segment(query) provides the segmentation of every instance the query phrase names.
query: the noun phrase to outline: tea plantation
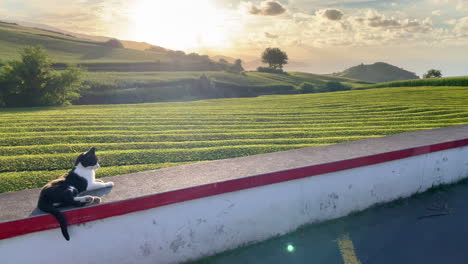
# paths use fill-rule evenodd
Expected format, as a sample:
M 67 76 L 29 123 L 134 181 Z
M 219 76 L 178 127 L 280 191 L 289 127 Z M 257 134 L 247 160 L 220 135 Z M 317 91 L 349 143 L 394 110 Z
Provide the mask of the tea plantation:
M 0 193 L 38 187 L 70 170 L 78 154 L 95 145 L 102 168 L 97 171 L 97 177 L 108 176 L 197 162 L 244 156 L 311 146 L 324 145 L 407 132 L 468 123 L 468 87 L 423 87 L 407 87 L 385 88 L 316 94 L 284 95 L 274 95 L 252 98 L 218 99 L 188 102 L 158 103 L 123 105 L 90 105 L 49 108 L 31 108 L 1 109 L 0 114 Z

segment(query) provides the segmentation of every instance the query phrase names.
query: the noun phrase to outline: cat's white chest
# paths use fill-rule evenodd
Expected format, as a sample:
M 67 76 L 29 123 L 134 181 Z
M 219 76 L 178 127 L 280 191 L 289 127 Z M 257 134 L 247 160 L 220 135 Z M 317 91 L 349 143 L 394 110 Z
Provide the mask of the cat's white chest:
M 87 180 L 87 191 L 103 188 L 110 187 L 114 186 L 113 182 L 107 182 L 105 183 L 100 180 L 96 181 L 95 176 L 95 169 L 100 168 L 99 164 L 96 164 L 96 166 L 87 168 L 82 166 L 80 162 L 75 168 L 74 173 L 83 178 Z
M 82 166 L 80 162 L 75 168 L 74 173 L 83 178 L 87 180 L 88 184 L 93 183 L 95 180 L 95 171 L 91 169 L 88 169 Z

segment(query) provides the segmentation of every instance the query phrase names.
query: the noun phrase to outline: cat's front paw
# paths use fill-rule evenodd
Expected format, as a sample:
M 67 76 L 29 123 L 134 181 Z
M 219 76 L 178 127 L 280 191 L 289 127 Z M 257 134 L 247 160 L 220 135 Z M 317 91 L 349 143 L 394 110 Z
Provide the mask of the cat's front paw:
M 106 184 L 106 187 L 113 187 L 114 185 L 114 183 L 112 182 L 108 182 L 104 184 Z
M 91 196 L 88 195 L 83 197 L 84 199 L 84 203 L 89 203 L 93 202 L 94 199 L 93 196 Z
M 100 204 L 101 202 L 101 198 L 99 197 L 93 197 L 92 205 L 93 204 Z

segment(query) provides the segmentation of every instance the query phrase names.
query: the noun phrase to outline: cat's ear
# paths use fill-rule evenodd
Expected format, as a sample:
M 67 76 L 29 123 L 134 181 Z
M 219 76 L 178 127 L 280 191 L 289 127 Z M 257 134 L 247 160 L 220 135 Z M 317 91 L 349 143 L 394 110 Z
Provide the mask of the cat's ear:
M 95 154 L 95 149 L 96 151 L 95 147 L 93 147 L 86 153 L 91 154 Z

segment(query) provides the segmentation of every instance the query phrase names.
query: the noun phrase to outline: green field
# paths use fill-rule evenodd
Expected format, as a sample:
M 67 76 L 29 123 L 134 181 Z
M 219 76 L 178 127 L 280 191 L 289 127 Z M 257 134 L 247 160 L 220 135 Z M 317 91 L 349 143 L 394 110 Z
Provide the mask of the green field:
M 45 108 L 3 109 L 0 114 L 0 193 L 38 187 L 69 170 L 79 153 L 96 145 L 103 168 L 96 173 L 100 177 L 196 162 L 236 157 L 311 146 L 323 145 L 406 132 L 468 123 L 468 89 L 464 87 L 415 87 L 411 88 L 386 88 L 317 94 L 263 96 L 254 98 L 206 100 L 191 102 L 138 104 L 132 105 L 104 105 Z
M 86 82 L 91 88 L 83 93 L 83 97 L 73 103 L 78 104 L 137 103 L 169 101 L 186 101 L 198 99 L 215 98 L 250 97 L 269 94 L 293 94 L 302 93 L 298 89 L 303 82 L 312 83 L 315 87 L 324 89 L 329 81 L 338 82 L 353 88 L 369 84 L 370 83 L 345 78 L 298 72 L 290 72 L 286 74 L 278 74 L 258 72 L 231 73 L 223 71 L 179 71 L 175 72 L 88 72 L 86 76 Z M 211 85 L 200 85 L 198 81 L 203 74 L 210 79 Z
M 286 74 L 276 74 L 255 72 L 239 73 L 233 73 L 232 64 L 216 62 L 203 55 L 178 53 L 170 50 L 148 51 L 107 47 L 105 43 L 88 40 L 45 30 L 0 22 L 0 66 L 10 60 L 19 59 L 21 48 L 27 45 L 41 45 L 46 49 L 53 62 L 56 69 L 65 69 L 67 64 L 77 64 L 89 71 L 86 76 L 86 83 L 90 86 L 89 90 L 84 91 L 81 98 L 72 103 L 77 104 L 114 104 L 196 100 L 210 98 L 250 97 L 269 94 L 290 94 L 301 93 L 297 88 L 301 83 L 308 82 L 325 92 L 324 88 L 329 81 L 340 82 L 348 87 L 356 87 L 371 84 L 367 82 L 338 77 L 305 73 L 293 72 Z M 201 75 L 206 75 L 210 80 L 209 84 L 199 82 Z
M 418 79 L 412 80 L 398 81 L 383 83 L 373 84 L 366 86 L 362 86 L 354 88 L 357 89 L 381 88 L 392 87 L 405 87 L 428 86 L 468 86 L 468 76 L 462 76 L 458 77 L 435 78 L 425 79 Z

